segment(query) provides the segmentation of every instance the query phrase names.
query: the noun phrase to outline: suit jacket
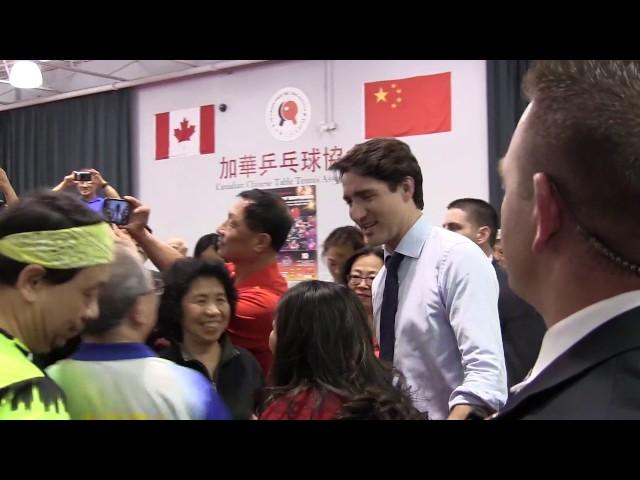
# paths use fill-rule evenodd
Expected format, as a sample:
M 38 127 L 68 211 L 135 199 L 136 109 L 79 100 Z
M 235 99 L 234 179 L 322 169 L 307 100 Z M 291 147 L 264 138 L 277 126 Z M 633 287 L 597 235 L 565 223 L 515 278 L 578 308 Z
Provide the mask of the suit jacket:
M 507 375 L 508 388 L 522 381 L 533 367 L 537 358 L 546 329 L 543 319 L 534 308 L 513 292 L 509 286 L 507 273 L 494 259 L 493 264 L 496 271 L 500 289 L 498 305 Z
M 589 333 L 555 360 L 534 379 L 509 399 L 504 409 L 498 414 L 497 419 L 640 419 L 640 307 L 620 314 Z

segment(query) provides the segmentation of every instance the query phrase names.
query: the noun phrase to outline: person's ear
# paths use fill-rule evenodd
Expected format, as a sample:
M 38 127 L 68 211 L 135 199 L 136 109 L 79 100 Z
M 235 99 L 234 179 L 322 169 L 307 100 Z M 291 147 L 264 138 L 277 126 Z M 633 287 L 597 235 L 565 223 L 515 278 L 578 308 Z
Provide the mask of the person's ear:
M 399 187 L 401 191 L 403 200 L 407 202 L 414 198 L 413 197 L 415 190 L 415 181 L 412 177 L 406 176 L 402 181 Z
M 131 307 L 130 307 L 125 316 L 137 327 L 144 326 L 146 317 L 144 312 L 144 308 L 142 302 L 142 297 L 138 297 Z
M 254 246 L 254 251 L 257 253 L 263 253 L 267 251 L 271 248 L 272 244 L 272 240 L 269 234 L 263 232 L 257 235 L 255 239 Z
M 479 245 L 484 245 L 484 244 L 489 242 L 489 240 L 491 233 L 491 229 L 487 226 L 482 226 L 476 230 L 476 243 Z
M 559 199 L 555 193 L 552 181 L 548 175 L 544 173 L 536 173 L 533 177 L 533 190 L 535 233 L 532 245 L 532 252 L 538 253 L 542 252 L 549 242 L 552 237 L 560 230 L 562 223 L 561 209 Z
M 16 288 L 20 294 L 28 303 L 32 303 L 36 301 L 39 293 L 45 284 L 44 278 L 46 274 L 46 269 L 39 265 L 30 264 L 23 268 L 16 281 Z

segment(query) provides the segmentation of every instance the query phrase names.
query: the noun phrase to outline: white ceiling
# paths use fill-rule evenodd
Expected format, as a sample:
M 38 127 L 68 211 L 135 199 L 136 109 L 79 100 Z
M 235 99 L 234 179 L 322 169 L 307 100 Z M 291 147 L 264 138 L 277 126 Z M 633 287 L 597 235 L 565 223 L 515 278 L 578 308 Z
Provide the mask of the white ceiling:
M 40 66 L 43 76 L 43 85 L 36 89 L 16 89 L 8 83 L 9 72 L 12 65 L 16 60 L 1 60 L 0 65 L 0 106 L 6 105 L 58 95 L 64 93 L 102 86 L 125 81 L 138 80 L 157 75 L 192 69 L 198 67 L 217 64 L 226 61 L 214 60 L 35 60 Z

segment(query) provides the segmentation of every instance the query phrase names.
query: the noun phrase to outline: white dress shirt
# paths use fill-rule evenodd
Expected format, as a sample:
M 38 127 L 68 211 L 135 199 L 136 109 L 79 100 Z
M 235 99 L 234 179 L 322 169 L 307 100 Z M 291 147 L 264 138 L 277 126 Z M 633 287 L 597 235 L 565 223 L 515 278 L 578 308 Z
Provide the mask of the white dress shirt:
M 511 392 L 516 393 L 533 380 L 556 359 L 593 330 L 622 313 L 640 306 L 640 290 L 634 290 L 598 302 L 576 312 L 557 323 L 548 329 L 543 339 L 539 355 L 529 375 L 521 382 L 511 387 Z
M 507 397 L 506 373 L 497 304 L 499 288 L 495 271 L 480 247 L 464 236 L 431 225 L 425 216 L 421 216 L 403 238 L 395 251 L 406 255 L 399 267 L 398 309 L 396 314 L 394 366 L 404 375 L 411 389 L 416 407 L 433 419 L 445 419 L 456 404 L 488 406 L 497 411 L 503 406 Z M 386 272 L 384 266 L 374 280 L 373 291 L 374 325 L 379 339 L 380 315 Z M 393 253 L 385 250 L 385 256 Z

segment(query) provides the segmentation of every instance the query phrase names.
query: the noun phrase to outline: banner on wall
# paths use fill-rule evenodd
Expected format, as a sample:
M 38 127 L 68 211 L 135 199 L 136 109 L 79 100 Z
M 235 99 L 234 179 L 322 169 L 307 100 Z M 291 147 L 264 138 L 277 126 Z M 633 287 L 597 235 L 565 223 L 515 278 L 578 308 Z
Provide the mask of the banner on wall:
M 365 106 L 365 138 L 384 137 L 398 137 L 427 134 L 451 131 L 451 72 L 432 75 L 419 76 L 401 79 L 378 81 L 364 84 Z
M 215 138 L 214 134 L 215 122 L 215 110 L 213 104 L 199 107 L 156 114 L 156 160 L 166 159 L 174 157 L 210 154 L 215 152 Z
M 329 170 L 332 165 L 340 159 L 347 150 L 337 145 L 307 148 L 302 150 L 272 151 L 265 153 L 258 153 L 244 154 L 236 157 L 222 156 L 217 160 L 218 170 L 216 185 L 216 190 L 261 188 L 261 189 L 325 183 L 336 183 L 338 178 L 335 172 Z
M 246 153 L 236 156 L 222 155 L 217 161 L 219 169 L 215 190 L 260 188 L 263 189 L 324 183 L 337 183 L 337 175 L 329 169 L 348 150 L 336 145 L 326 145 L 298 148 L 288 147 L 264 153 Z M 295 87 L 286 87 L 280 89 L 273 94 L 267 103 L 265 113 L 266 127 L 272 137 L 283 142 L 289 142 L 297 139 L 303 135 L 311 124 L 311 103 L 305 92 Z
M 291 213 L 294 223 L 285 244 L 277 256 L 280 271 L 289 283 L 318 279 L 317 250 L 316 204 L 316 193 L 314 185 L 307 185 L 269 189 L 283 198 Z

